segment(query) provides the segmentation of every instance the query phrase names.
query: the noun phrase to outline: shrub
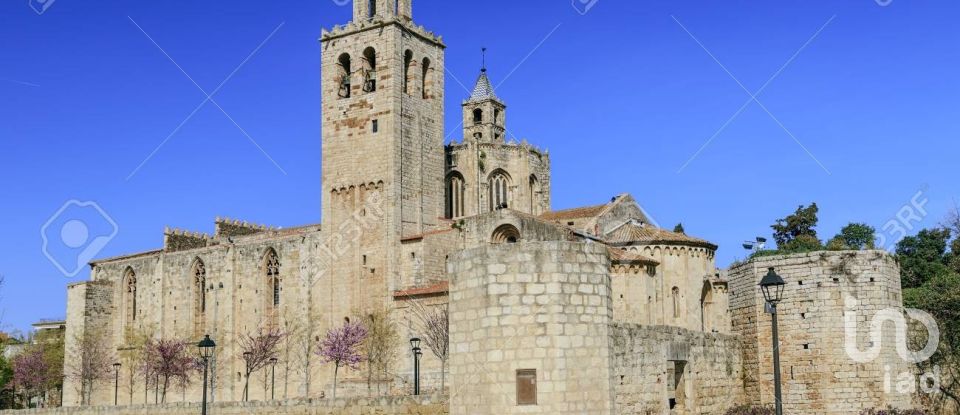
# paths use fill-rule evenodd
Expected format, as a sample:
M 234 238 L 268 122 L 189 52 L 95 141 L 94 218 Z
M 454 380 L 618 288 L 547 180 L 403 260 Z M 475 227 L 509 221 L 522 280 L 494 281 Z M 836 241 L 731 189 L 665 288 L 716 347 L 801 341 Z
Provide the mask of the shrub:
M 919 409 L 899 409 L 888 407 L 888 409 L 867 409 L 862 412 L 861 411 L 861 415 L 927 415 L 927 412 Z
M 745 406 L 740 406 L 729 409 L 724 415 L 774 415 L 776 410 L 772 407 L 767 406 L 763 406 L 743 405 Z

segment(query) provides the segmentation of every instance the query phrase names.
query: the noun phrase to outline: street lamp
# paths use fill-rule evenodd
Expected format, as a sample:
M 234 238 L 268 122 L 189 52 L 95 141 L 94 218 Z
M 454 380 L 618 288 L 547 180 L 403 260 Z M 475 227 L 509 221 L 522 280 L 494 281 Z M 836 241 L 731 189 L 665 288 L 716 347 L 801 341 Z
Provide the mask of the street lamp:
M 420 395 L 419 365 L 419 361 L 422 354 L 420 346 L 421 340 L 415 337 L 410 339 L 414 360 L 414 395 Z
M 113 364 L 113 368 L 115 369 L 115 400 L 114 405 L 117 406 L 118 404 L 118 394 L 119 376 L 119 372 L 121 365 L 122 364 L 118 362 Z
M 775 401 L 776 415 L 783 415 L 782 404 L 781 379 L 779 352 L 779 343 L 777 309 L 778 303 L 782 301 L 784 291 L 786 284 L 784 280 L 775 272 L 773 267 L 770 267 L 767 275 L 763 277 L 759 284 L 763 293 L 764 298 L 769 308 L 772 320 L 772 334 L 773 340 L 772 344 L 774 364 Z
M 216 345 L 209 335 L 206 335 L 198 344 L 199 354 L 203 361 L 204 371 L 203 384 L 202 411 L 202 415 L 206 415 L 207 411 L 207 387 L 208 365 L 209 360 L 213 355 Z
M 269 360 L 271 367 L 271 400 L 275 400 L 275 367 L 278 360 L 278 359 L 274 357 Z

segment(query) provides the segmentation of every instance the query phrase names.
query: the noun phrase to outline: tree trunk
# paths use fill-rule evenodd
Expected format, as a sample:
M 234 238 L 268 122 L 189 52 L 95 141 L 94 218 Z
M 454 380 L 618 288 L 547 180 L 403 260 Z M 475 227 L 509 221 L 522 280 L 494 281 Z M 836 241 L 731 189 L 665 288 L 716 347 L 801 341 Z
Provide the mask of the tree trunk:
M 445 385 L 446 362 L 446 359 L 442 359 L 441 362 L 441 384 L 440 393 L 442 394 L 444 393 Z
M 249 397 L 249 380 L 250 374 L 248 371 L 245 376 L 244 397 L 244 402 L 248 401 Z
M 337 379 L 339 366 L 338 362 L 335 366 L 334 380 L 333 387 L 333 397 L 334 401 L 336 399 L 337 385 Z

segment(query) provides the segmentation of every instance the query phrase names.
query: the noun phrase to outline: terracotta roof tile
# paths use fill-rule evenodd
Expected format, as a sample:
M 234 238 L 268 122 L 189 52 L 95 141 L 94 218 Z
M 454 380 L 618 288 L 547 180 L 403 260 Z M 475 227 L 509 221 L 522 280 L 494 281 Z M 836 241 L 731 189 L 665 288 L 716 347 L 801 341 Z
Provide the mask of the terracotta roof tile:
M 628 252 L 614 247 L 608 247 L 608 252 L 612 262 L 616 263 L 629 262 L 635 262 L 653 265 L 659 265 L 659 262 L 652 258 L 632 252 Z
M 614 244 L 641 243 L 654 244 L 660 243 L 667 244 L 681 244 L 708 248 L 713 250 L 717 250 L 717 245 L 705 240 L 693 237 L 683 234 L 669 231 L 650 225 L 641 225 L 634 222 L 628 222 L 606 235 L 605 240 L 607 243 Z
M 441 281 L 428 286 L 416 287 L 404 290 L 394 291 L 393 295 L 395 299 L 408 299 L 418 297 L 436 295 L 443 295 L 449 292 L 449 281 Z
M 590 218 L 598 216 L 609 204 L 603 204 L 601 205 L 591 206 L 560 210 L 548 212 L 540 215 L 540 218 L 546 220 L 562 220 L 586 218 Z

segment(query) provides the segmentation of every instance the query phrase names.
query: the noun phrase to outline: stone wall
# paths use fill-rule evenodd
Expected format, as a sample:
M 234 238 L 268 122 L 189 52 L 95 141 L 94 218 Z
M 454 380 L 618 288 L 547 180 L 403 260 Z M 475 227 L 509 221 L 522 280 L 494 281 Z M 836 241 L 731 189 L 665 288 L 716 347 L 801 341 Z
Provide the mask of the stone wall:
M 741 345 L 736 336 L 691 331 L 676 327 L 650 326 L 618 323 L 613 326 L 613 369 L 617 414 L 722 414 L 728 409 L 745 401 L 743 390 Z M 671 413 L 671 398 L 675 407 Z
M 450 259 L 450 342 L 451 413 L 459 415 L 503 414 L 613 414 L 613 392 L 611 384 L 610 325 L 612 318 L 610 292 L 609 259 L 602 245 L 571 242 L 522 242 L 514 244 L 491 245 L 465 250 Z M 535 370 L 533 395 L 537 404 L 520 405 L 519 390 L 523 370 Z
M 109 281 L 90 281 L 68 285 L 68 304 L 65 337 L 65 360 L 64 374 L 68 375 L 64 383 L 63 401 L 66 406 L 78 404 L 85 400 L 92 402 L 102 402 L 109 397 L 109 391 L 96 381 L 85 385 L 77 378 L 83 372 L 81 364 L 85 356 L 95 353 L 104 353 L 113 354 L 112 348 L 101 350 L 105 346 L 112 345 L 114 338 L 112 334 L 113 322 L 111 317 L 113 312 L 113 283 Z
M 842 252 L 823 252 L 758 258 L 732 267 L 729 272 L 731 307 L 734 333 L 741 335 L 744 346 L 744 373 L 746 393 L 753 403 L 771 404 L 773 399 L 771 316 L 764 311 L 764 302 L 758 283 L 771 266 L 786 282 L 784 300 L 778 307 L 784 409 L 786 413 L 857 414 L 864 408 L 893 406 L 903 408 L 911 407 L 911 395 L 899 392 L 896 385 L 900 375 L 911 376 L 914 368 L 896 354 L 897 341 L 892 324 L 884 324 L 880 344 L 872 344 L 869 337 L 870 323 L 881 310 L 903 311 L 899 267 L 891 255 L 883 251 Z M 879 356 L 863 363 L 856 361 L 847 350 L 848 346 L 863 350 L 879 347 Z M 856 334 L 856 345 L 847 345 L 845 340 L 848 330 Z
M 448 411 L 445 396 L 424 397 L 405 397 L 321 400 L 295 400 L 268 402 L 252 402 L 212 403 L 208 408 L 209 415 L 347 415 L 366 414 L 389 415 L 447 415 Z M 201 408 L 199 402 L 189 404 L 170 404 L 155 406 L 148 405 L 126 406 L 97 406 L 61 408 L 0 411 L 0 415 L 188 415 L 200 414 Z

